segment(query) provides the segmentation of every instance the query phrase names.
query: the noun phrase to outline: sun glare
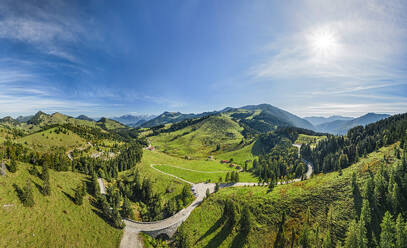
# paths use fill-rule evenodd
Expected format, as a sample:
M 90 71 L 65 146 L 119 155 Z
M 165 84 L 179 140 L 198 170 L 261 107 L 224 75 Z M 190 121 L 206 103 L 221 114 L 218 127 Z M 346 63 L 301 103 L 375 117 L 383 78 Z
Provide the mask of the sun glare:
M 329 30 L 330 29 L 323 29 L 321 30 L 317 30 L 311 33 L 309 37 L 310 48 L 312 55 L 320 59 L 328 59 L 333 57 L 337 54 L 339 46 L 337 38 L 334 32 Z

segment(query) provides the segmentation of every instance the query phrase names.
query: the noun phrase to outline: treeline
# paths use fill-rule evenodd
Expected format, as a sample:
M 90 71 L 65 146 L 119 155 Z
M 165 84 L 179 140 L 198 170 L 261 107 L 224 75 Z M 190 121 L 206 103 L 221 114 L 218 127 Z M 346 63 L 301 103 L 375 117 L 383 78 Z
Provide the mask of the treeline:
M 41 166 L 45 165 L 48 169 L 49 168 L 53 169 L 57 171 L 68 171 L 71 167 L 71 162 L 66 155 L 64 149 L 61 148 L 51 152 L 47 152 L 43 153 L 32 151 L 22 145 L 23 144 L 14 143 L 10 141 L 6 141 L 3 145 L 5 146 L 4 149 L 4 157 L 12 161 L 19 161 L 31 164 L 35 166 Z M 0 157 L 3 157 L 3 149 L 0 148 Z
M 151 128 L 151 129 L 153 132 L 148 136 L 155 136 L 161 133 L 167 133 L 176 131 L 184 128 L 198 123 L 212 116 L 213 115 L 209 115 L 198 118 L 192 119 L 188 119 L 178 122 L 171 124 L 170 128 L 164 129 L 165 125 L 159 125 Z
M 141 161 L 142 155 L 143 153 L 141 144 L 137 142 L 133 142 L 125 146 L 118 156 L 112 159 L 108 160 L 98 159 L 87 157 L 81 157 L 78 159 L 74 159 L 72 167 L 74 171 L 79 171 L 85 174 L 91 175 L 95 173 L 99 176 L 105 178 L 109 180 L 118 176 L 118 172 L 130 169 L 136 166 L 137 163 Z
M 193 199 L 193 196 L 189 187 L 190 186 L 185 185 L 181 193 L 170 199 L 166 204 L 163 200 L 162 193 L 154 192 L 152 181 L 148 178 L 141 179 L 141 177 L 137 170 L 133 180 L 126 178 L 120 180 L 113 186 L 108 188 L 106 198 L 111 207 L 119 209 L 120 207 L 120 202 L 124 202 L 121 211 L 122 218 L 127 218 L 134 219 L 134 216 L 130 206 L 130 201 L 138 203 L 140 208 L 139 212 L 143 221 L 151 221 L 160 220 L 171 216 L 190 204 Z
M 375 123 L 370 124 L 365 127 L 360 126 L 352 128 L 348 132 L 347 137 L 329 135 L 326 139 L 319 142 L 314 149 L 311 149 L 310 144 L 301 146 L 301 155 L 307 160 L 311 161 L 313 164 L 315 173 L 324 172 L 324 173 L 337 170 L 340 170 L 347 167 L 358 160 L 359 158 L 368 154 L 384 146 L 392 144 L 398 141 L 402 142 L 400 143 L 403 148 L 407 138 L 406 132 L 407 128 L 407 114 L 402 114 L 398 115 L 395 115 Z
M 329 134 L 315 132 L 310 130 L 294 127 L 280 127 L 274 131 L 270 132 L 260 135 L 257 142 L 260 142 L 262 148 L 263 149 L 259 152 L 264 154 L 269 153 L 277 144 L 290 145 L 295 142 L 300 134 L 315 136 L 321 136 Z
M 259 158 L 253 161 L 252 172 L 263 182 L 272 184 L 276 184 L 278 180 L 287 181 L 296 178 L 302 178 L 307 171 L 307 167 L 304 162 L 303 163 L 298 154 L 298 148 L 292 146 L 290 142 L 283 142 L 274 146 L 269 153 L 264 154 L 259 156 Z

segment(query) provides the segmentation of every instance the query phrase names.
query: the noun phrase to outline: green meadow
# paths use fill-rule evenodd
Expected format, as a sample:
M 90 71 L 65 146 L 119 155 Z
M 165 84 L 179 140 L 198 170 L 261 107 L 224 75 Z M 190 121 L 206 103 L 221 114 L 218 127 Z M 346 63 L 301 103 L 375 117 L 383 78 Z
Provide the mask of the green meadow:
M 18 169 L 16 173 L 9 173 L 4 177 L 0 177 L 0 214 L 2 222 L 2 227 L 0 230 L 0 247 L 96 247 L 118 247 L 122 234 L 122 230 L 114 228 L 105 222 L 102 218 L 98 216 L 97 211 L 90 203 L 92 197 L 88 195 L 85 196 L 83 205 L 79 206 L 74 204 L 71 198 L 74 194 L 74 189 L 87 178 L 82 174 L 69 172 L 56 172 L 50 170 L 51 196 L 44 196 L 38 191 L 42 184 L 42 180 L 28 173 L 29 164 L 18 163 Z M 32 185 L 34 196 L 35 205 L 31 208 L 23 206 L 18 197 L 13 184 L 23 188 L 29 180 L 33 182 Z

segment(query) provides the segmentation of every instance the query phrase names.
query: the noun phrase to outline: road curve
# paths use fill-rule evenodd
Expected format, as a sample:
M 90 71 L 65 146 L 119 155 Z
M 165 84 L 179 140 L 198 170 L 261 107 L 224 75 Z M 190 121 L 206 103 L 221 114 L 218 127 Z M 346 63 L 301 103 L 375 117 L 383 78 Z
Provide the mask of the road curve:
M 209 188 L 209 193 L 213 193 L 215 188 L 216 183 L 199 183 L 195 184 L 186 180 L 160 170 L 154 167 L 156 164 L 151 164 L 150 167 L 161 173 L 175 178 L 191 185 L 191 188 L 196 198 L 190 205 L 169 218 L 163 220 L 152 222 L 138 222 L 131 220 L 125 219 L 124 222 L 126 226 L 124 230 L 124 234 L 120 244 L 120 248 L 143 247 L 138 236 L 139 232 L 144 231 L 151 231 L 162 230 L 178 224 L 184 222 L 195 208 L 201 203 L 206 196 L 206 192 Z M 253 186 L 258 185 L 258 183 L 240 182 L 235 183 L 220 184 L 220 188 L 232 187 Z M 306 180 L 310 178 L 313 172 L 313 168 L 310 162 L 303 160 L 307 165 L 308 169 L 305 175 Z M 278 184 L 286 184 L 301 181 L 301 177 L 284 183 L 279 182 Z M 295 146 L 300 150 L 301 144 L 292 144 Z M 194 171 L 194 170 L 178 167 L 177 168 Z

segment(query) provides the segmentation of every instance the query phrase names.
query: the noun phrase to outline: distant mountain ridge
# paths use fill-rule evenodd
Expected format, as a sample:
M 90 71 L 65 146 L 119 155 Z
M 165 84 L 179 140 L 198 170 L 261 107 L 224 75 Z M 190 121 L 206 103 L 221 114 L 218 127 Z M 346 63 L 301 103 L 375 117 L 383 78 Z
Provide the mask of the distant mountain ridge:
M 326 117 L 315 116 L 307 117 L 302 118 L 308 121 L 315 126 L 330 122 L 337 121 L 337 120 L 346 121 L 354 119 L 354 117 L 348 117 L 336 115 L 332 115 L 334 116 Z
M 273 129 L 277 126 L 294 126 L 313 130 L 314 126 L 308 121 L 286 111 L 278 108 L 269 104 L 262 104 L 258 105 L 249 105 L 237 108 L 227 107 L 219 111 L 206 112 L 198 114 L 185 114 L 178 112 L 166 112 L 147 122 L 140 126 L 148 128 L 165 124 L 179 122 L 184 120 L 225 113 L 237 112 L 232 116 L 237 119 L 242 119 L 243 124 L 253 127 L 259 131 L 268 131 Z M 245 119 L 250 116 L 251 114 L 251 119 Z
M 249 110 L 253 111 L 260 110 L 263 112 L 261 114 L 272 116 L 281 121 L 284 122 L 290 126 L 293 126 L 306 129 L 313 130 L 314 126 L 308 121 L 289 112 L 276 107 L 269 104 L 262 104 L 258 105 L 248 105 L 240 108 L 243 109 Z
M 76 119 L 90 121 L 95 121 L 95 120 L 85 115 L 78 115 L 80 116 L 76 117 Z
M 178 112 L 169 112 L 167 111 L 150 120 L 142 124 L 141 123 L 141 127 L 146 127 L 148 128 L 160 125 L 171 123 L 179 122 L 188 119 L 199 118 L 205 116 L 212 115 L 218 113 L 217 111 L 211 112 L 206 112 L 198 114 L 191 113 L 189 114 L 185 114 Z
M 334 134 L 345 135 L 349 129 L 353 128 L 353 127 L 361 125 L 364 126 L 386 118 L 390 116 L 391 115 L 385 114 L 384 114 L 369 113 L 359 117 L 349 120 L 335 120 L 331 122 L 324 123 L 316 126 L 316 130 L 320 132 L 326 132 Z
M 128 115 L 124 115 L 117 117 L 111 117 L 111 119 L 119 122 L 126 125 L 130 126 L 135 127 L 139 126 L 148 121 L 158 116 L 154 115 L 146 114 L 141 115 L 137 115 L 127 114 Z

